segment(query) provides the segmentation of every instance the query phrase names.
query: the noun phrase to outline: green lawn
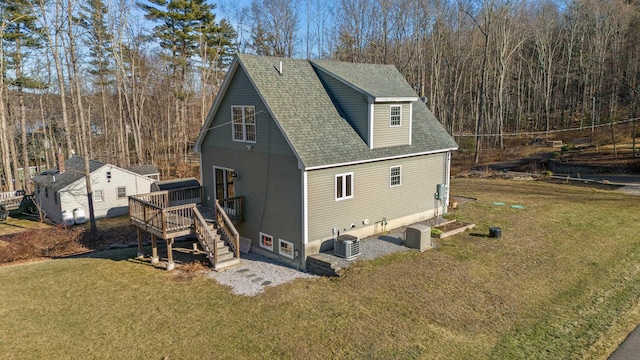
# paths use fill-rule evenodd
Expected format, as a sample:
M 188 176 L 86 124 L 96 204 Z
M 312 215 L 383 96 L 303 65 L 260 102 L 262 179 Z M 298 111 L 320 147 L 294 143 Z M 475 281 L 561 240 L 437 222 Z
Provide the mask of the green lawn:
M 455 179 L 452 184 L 452 193 L 479 199 L 462 206 L 453 216 L 477 224 L 476 228 L 464 234 L 442 240 L 437 251 L 399 253 L 373 261 L 356 263 L 343 278 L 301 280 L 274 288 L 252 298 L 231 295 L 227 288 L 203 277 L 188 279 L 132 261 L 136 249 L 105 252 L 102 258 L 66 259 L 0 267 L 0 358 L 142 358 L 146 359 L 223 358 L 315 358 L 413 358 L 472 359 L 539 358 L 543 359 L 606 358 L 640 320 L 640 198 L 614 192 L 547 183 L 475 179 Z M 490 226 L 501 226 L 503 235 L 499 240 L 484 237 Z M 509 208 L 512 203 L 525 206 L 523 210 Z M 493 205 L 494 201 L 505 202 L 506 206 Z

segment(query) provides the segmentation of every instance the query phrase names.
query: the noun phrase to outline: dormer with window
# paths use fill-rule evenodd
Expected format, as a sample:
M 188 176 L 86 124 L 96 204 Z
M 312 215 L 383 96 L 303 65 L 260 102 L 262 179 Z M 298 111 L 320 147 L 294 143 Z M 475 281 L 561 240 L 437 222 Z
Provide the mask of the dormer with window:
M 411 145 L 413 118 L 412 119 L 413 102 L 419 99 L 411 87 L 392 65 L 381 65 L 359 64 L 319 61 L 314 61 L 313 64 L 319 77 L 336 105 L 341 110 L 342 114 L 370 149 L 402 145 Z
M 412 112 L 413 104 L 407 99 L 397 99 L 404 101 L 392 102 L 385 98 L 385 102 L 371 102 L 369 105 L 369 116 L 370 140 L 368 143 L 371 149 L 376 148 L 403 145 L 411 145 L 412 123 Z

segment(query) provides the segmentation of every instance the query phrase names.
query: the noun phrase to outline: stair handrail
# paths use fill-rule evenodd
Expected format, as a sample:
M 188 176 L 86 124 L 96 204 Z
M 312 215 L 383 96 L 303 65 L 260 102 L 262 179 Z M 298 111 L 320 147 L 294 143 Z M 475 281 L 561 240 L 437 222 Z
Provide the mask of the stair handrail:
M 204 249 L 212 252 L 214 267 L 218 261 L 218 251 L 214 232 L 210 228 L 198 209 L 195 206 L 193 210 L 194 218 L 194 227 L 196 232 L 196 236 L 201 243 Z
M 216 213 L 216 218 L 218 225 L 222 231 L 230 245 L 233 251 L 236 258 L 240 258 L 239 234 L 232 222 L 220 204 L 218 199 L 215 201 Z

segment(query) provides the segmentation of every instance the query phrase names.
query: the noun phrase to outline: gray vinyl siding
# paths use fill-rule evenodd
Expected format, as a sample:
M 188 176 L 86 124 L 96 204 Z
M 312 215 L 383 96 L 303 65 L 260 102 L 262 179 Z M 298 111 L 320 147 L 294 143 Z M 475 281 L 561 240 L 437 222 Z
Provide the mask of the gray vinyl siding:
M 278 127 L 271 117 L 243 70 L 240 66 L 229 86 L 211 126 L 214 127 L 231 121 L 231 105 L 248 105 L 255 106 L 256 114 L 256 143 L 232 142 L 231 125 L 226 125 L 210 130 L 203 140 L 201 150 L 201 163 L 202 181 L 205 206 L 214 207 L 214 166 L 234 170 L 238 175 L 234 181 L 236 196 L 244 196 L 244 221 L 235 225 L 241 236 L 252 240 L 253 247 L 259 247 L 259 232 L 266 233 L 274 237 L 274 253 L 278 253 L 278 239 L 281 238 L 294 243 L 294 249 L 300 250 L 302 236 L 301 173 L 298 167 L 298 161 Z
M 409 144 L 410 138 L 410 103 L 376 103 L 374 106 L 374 128 L 373 135 L 374 139 L 373 144 L 375 148 Z M 390 127 L 390 107 L 393 105 L 402 105 L 401 118 L 401 126 L 397 127 Z
M 436 209 L 438 204 L 434 197 L 437 184 L 445 183 L 446 153 L 439 153 L 402 159 L 383 161 L 336 168 L 308 171 L 308 213 L 309 221 L 308 230 L 310 242 L 331 237 L 333 228 L 343 231 L 349 231 L 351 223 L 361 228 L 364 219 L 368 219 L 371 225 L 385 218 L 389 221 L 398 218 Z M 354 172 L 354 198 L 339 201 L 335 201 L 335 174 Z M 390 187 L 390 170 L 391 166 L 402 166 L 401 186 Z
M 358 134 L 365 142 L 369 142 L 369 107 L 367 99 L 363 94 L 344 84 L 329 75 L 318 69 L 317 73 L 323 84 L 328 91 L 333 101 L 337 104 L 339 108 L 346 116 L 348 121 Z
M 246 151 L 247 144 L 251 146 L 251 151 L 262 152 L 270 152 L 280 154 L 292 154 L 291 149 L 269 113 L 243 69 L 239 66 L 221 102 L 209 129 L 202 142 L 202 151 L 204 155 L 205 149 L 213 146 L 224 147 L 238 151 Z M 232 119 L 231 110 L 232 106 L 255 106 L 256 122 L 256 143 L 232 141 Z

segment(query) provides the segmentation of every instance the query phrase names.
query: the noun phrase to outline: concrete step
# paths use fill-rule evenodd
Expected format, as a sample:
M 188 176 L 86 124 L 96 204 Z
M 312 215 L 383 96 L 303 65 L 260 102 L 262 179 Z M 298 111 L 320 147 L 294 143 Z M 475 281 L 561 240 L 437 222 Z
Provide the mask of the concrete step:
M 326 256 L 326 254 L 317 254 L 315 255 L 311 255 L 307 257 L 306 266 L 307 271 L 314 274 L 323 276 L 338 277 L 342 276 L 344 269 L 330 256 Z
M 217 261 L 219 262 L 214 266 L 214 270 L 219 271 L 232 267 L 241 265 L 240 264 L 240 259 L 231 257 L 232 258 L 221 261 Z

